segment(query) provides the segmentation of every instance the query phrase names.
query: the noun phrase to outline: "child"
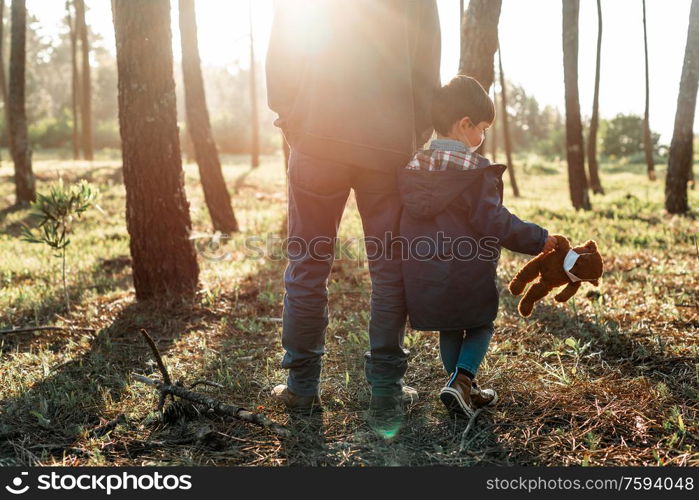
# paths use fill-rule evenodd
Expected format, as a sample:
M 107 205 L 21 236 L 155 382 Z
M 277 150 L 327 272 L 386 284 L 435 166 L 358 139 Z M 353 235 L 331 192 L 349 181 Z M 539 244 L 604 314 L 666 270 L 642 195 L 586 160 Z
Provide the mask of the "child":
M 440 330 L 440 357 L 450 378 L 440 392 L 440 399 L 451 412 L 471 416 L 476 409 L 496 404 L 498 397 L 494 389 L 480 389 L 475 380 L 479 366 L 487 351 L 493 332 L 493 323 L 497 315 L 499 294 L 496 285 L 496 269 L 501 246 L 516 252 L 533 255 L 554 250 L 557 240 L 539 225 L 520 220 L 502 205 L 503 191 L 502 175 L 507 167 L 490 161 L 476 153 L 495 117 L 493 102 L 480 84 L 472 77 L 458 76 L 435 93 L 432 108 L 432 119 L 437 135 L 426 150 L 418 151 L 399 175 L 399 184 L 404 206 L 401 222 L 401 241 L 409 242 L 408 255 L 404 254 L 402 264 L 408 311 L 412 328 L 419 330 Z

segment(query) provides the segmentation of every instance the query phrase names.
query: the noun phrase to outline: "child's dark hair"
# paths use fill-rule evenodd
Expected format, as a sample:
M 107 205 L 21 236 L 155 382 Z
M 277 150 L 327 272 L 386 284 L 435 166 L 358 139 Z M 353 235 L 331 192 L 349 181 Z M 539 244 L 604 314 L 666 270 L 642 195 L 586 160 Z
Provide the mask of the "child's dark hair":
M 474 78 L 460 74 L 434 93 L 432 105 L 432 121 L 434 129 L 441 135 L 448 135 L 454 123 L 468 116 L 475 126 L 481 122 L 493 123 L 495 116 L 495 110 L 494 103 L 480 83 Z

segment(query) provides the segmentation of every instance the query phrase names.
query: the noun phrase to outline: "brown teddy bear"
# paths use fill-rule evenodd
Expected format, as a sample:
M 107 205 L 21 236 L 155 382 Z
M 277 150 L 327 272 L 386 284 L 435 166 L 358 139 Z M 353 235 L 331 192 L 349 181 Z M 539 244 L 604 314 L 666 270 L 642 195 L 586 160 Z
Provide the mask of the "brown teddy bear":
M 509 284 L 509 291 L 516 296 L 521 294 L 528 283 L 539 277 L 539 280 L 532 285 L 521 300 L 518 307 L 520 314 L 525 317 L 531 314 L 534 303 L 544 297 L 553 289 L 562 285 L 568 285 L 554 297 L 557 302 L 565 302 L 576 293 L 583 281 L 588 281 L 596 286 L 603 272 L 603 263 L 595 241 L 589 240 L 582 246 L 572 248 L 568 239 L 560 235 L 553 235 L 557 240 L 557 245 L 554 251 L 540 254 L 528 262 L 515 276 Z

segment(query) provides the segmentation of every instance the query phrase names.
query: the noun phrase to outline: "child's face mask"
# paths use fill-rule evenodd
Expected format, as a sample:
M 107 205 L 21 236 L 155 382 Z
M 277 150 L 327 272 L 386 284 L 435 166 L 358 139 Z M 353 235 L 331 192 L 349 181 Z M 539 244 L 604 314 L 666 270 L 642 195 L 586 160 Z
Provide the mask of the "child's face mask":
M 482 144 L 485 137 L 485 133 L 481 133 L 481 138 L 477 145 L 468 147 L 469 153 L 475 153 L 481 145 Z
M 479 128 L 469 120 L 469 124 L 466 129 L 462 129 L 462 133 L 463 137 L 461 142 L 467 144 L 467 148 L 470 153 L 475 153 L 484 141 L 485 137 L 485 132 Z M 475 141 L 479 141 L 476 144 Z

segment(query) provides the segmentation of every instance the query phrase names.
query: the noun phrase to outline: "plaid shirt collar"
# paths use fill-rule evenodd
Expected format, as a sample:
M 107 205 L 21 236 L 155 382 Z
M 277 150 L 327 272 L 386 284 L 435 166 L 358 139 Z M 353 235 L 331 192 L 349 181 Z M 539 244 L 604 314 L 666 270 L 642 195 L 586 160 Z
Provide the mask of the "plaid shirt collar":
M 491 164 L 487 158 L 475 153 L 469 153 L 465 145 L 458 141 L 450 139 L 435 139 L 430 142 L 428 149 L 417 151 L 405 168 L 409 170 L 441 171 L 448 170 L 471 170 L 486 167 Z
M 449 151 L 464 153 L 469 153 L 468 149 L 462 142 L 452 139 L 441 139 L 437 138 L 432 140 L 427 148 L 432 150 Z

